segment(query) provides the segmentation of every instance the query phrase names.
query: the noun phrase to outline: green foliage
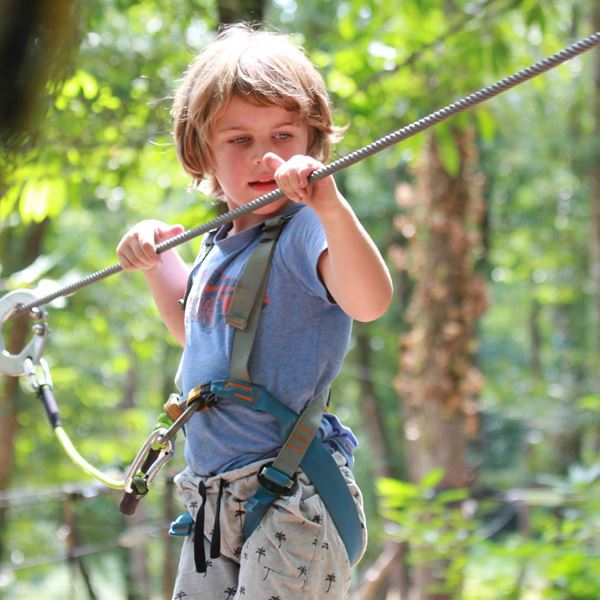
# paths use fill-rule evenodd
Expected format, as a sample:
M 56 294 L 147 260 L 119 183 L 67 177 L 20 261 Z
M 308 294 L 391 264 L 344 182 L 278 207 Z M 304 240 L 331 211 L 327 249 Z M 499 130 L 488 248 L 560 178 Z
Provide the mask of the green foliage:
M 414 565 L 434 564 L 438 566 L 436 591 L 467 600 L 496 600 L 527 597 L 560 600 L 590 600 L 600 595 L 600 555 L 597 550 L 597 530 L 600 517 L 599 484 L 600 465 L 589 468 L 574 465 L 566 478 L 545 478 L 546 487 L 521 491 L 518 498 L 502 504 L 504 511 L 521 510 L 523 519 L 527 514 L 527 529 L 516 533 L 491 532 L 481 524 L 490 519 L 484 514 L 497 504 L 498 500 L 484 500 L 478 503 L 469 499 L 469 491 L 459 489 L 435 491 L 444 474 L 440 469 L 433 470 L 417 484 L 391 479 L 381 479 L 377 486 L 381 501 L 381 513 L 393 525 L 386 528 L 394 540 L 408 542 L 409 562 Z M 466 516 L 477 505 L 481 514 Z
M 529 513 L 528 531 L 506 535 L 497 540 L 483 539 L 473 546 L 467 571 L 464 600 L 481 600 L 524 597 L 528 593 L 536 597 L 558 600 L 591 600 L 600 596 L 600 555 L 597 549 L 597 527 L 600 517 L 598 465 L 588 469 L 578 466 L 572 467 L 567 477 L 547 479 L 549 486 L 524 495 L 523 509 Z
M 409 561 L 414 565 L 422 565 L 434 563 L 442 565 L 437 571 L 435 591 L 441 593 L 458 594 L 462 586 L 463 573 L 466 565 L 469 549 L 473 543 L 476 522 L 466 515 L 462 503 L 468 496 L 468 490 L 462 489 L 435 490 L 445 474 L 440 468 L 431 471 L 418 483 L 389 479 L 379 480 L 377 486 L 381 499 L 381 514 L 394 525 L 392 536 L 395 540 L 409 542 Z

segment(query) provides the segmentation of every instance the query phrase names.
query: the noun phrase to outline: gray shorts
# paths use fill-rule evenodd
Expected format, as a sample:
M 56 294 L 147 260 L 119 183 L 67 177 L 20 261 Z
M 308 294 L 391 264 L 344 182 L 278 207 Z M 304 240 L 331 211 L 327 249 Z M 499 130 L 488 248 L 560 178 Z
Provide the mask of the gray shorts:
M 341 600 L 347 597 L 351 576 L 351 568 L 345 547 L 330 516 L 314 487 L 302 471 L 298 475 L 298 483 L 292 495 L 278 498 L 249 538 L 244 542 L 242 531 L 245 500 L 253 495 L 257 486 L 256 473 L 265 460 L 240 469 L 205 478 L 194 476 L 188 468 L 175 478 L 176 485 L 188 511 L 195 519 L 204 504 L 204 542 L 206 557 L 206 570 L 202 573 L 197 572 L 194 557 L 194 532 L 184 538 L 180 561 L 173 593 L 173 600 L 276 600 L 314 599 Z M 334 457 L 346 481 L 355 502 L 362 527 L 362 558 L 367 541 L 362 495 L 342 455 L 335 452 Z M 220 558 L 210 558 L 210 544 L 216 524 L 220 534 Z M 220 488 L 222 492 L 218 522 L 214 519 Z M 206 493 L 205 504 L 198 490 L 202 480 Z

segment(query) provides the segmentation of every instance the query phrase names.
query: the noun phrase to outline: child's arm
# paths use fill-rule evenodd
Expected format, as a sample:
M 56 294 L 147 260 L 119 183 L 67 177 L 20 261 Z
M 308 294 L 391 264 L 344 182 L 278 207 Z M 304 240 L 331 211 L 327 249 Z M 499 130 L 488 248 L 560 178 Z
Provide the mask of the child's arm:
M 314 210 L 323 226 L 329 248 L 320 257 L 318 267 L 320 275 L 329 292 L 343 310 L 355 320 L 367 322 L 376 319 L 385 313 L 391 301 L 393 290 L 391 276 L 379 251 L 345 199 L 338 191 L 334 179 L 330 176 L 312 184 L 307 181 L 310 174 L 324 166 L 318 161 L 308 156 L 296 156 L 286 162 L 273 153 L 268 153 L 264 158 L 266 164 L 273 169 L 277 184 L 290 200 L 305 203 Z
M 116 248 L 120 264 L 125 271 L 141 269 L 144 275 L 164 323 L 175 338 L 183 347 L 184 343 L 184 315 L 177 301 L 184 296 L 189 270 L 174 248 L 160 254 L 156 254 L 156 245 L 182 232 L 184 227 L 177 225 L 169 225 L 160 221 L 152 220 L 145 220 L 132 227 L 123 237 Z

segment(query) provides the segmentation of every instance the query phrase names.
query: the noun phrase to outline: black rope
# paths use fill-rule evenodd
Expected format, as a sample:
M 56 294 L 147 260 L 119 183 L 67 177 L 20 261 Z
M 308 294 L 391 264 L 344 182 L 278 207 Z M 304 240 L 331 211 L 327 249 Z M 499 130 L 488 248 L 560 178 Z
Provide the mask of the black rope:
M 570 45 L 562 50 L 534 64 L 458 100 L 347 155 L 312 173 L 309 180 L 314 182 L 333 174 L 423 131 L 451 117 L 498 95 L 516 86 L 550 70 L 567 61 L 600 45 L 600 30 Z M 279 188 L 242 206 L 221 215 L 202 225 L 184 232 L 157 245 L 157 253 L 161 253 L 206 233 L 215 228 L 230 222 L 241 216 L 252 212 L 283 197 L 283 193 Z M 48 303 L 60 297 L 69 295 L 84 287 L 122 271 L 121 264 L 115 264 L 87 276 L 38 299 L 16 307 L 11 316 Z

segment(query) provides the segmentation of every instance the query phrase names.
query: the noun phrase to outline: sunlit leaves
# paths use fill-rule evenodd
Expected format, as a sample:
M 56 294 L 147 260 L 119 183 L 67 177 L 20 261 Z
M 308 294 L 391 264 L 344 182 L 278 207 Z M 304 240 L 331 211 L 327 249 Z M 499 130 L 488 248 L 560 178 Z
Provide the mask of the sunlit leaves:
M 21 193 L 21 198 L 19 206 L 19 213 L 22 221 L 25 225 L 31 222 L 40 222 L 46 218 L 51 218 L 56 216 L 60 213 L 66 202 L 66 186 L 64 181 L 60 179 L 40 179 L 26 182 Z
M 75 98 L 80 92 L 87 100 L 94 98 L 98 93 L 99 86 L 95 77 L 90 73 L 79 68 L 74 75 L 64 83 L 61 93 L 65 98 Z

